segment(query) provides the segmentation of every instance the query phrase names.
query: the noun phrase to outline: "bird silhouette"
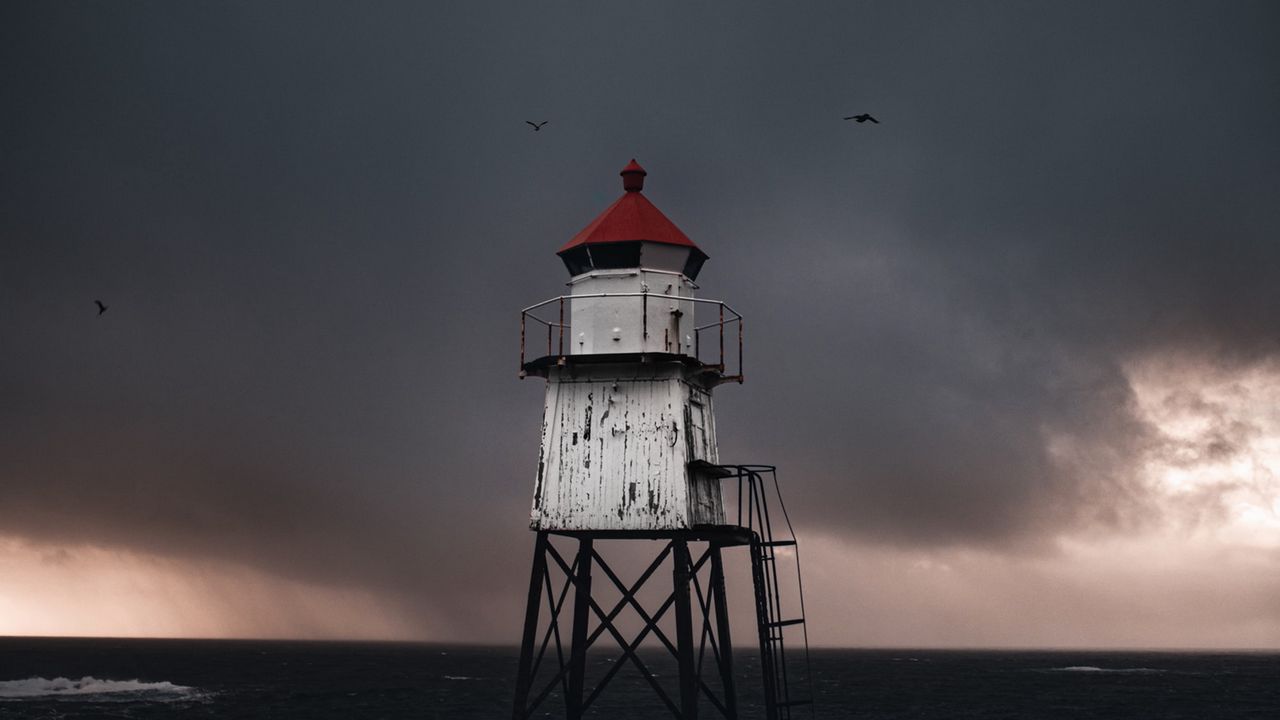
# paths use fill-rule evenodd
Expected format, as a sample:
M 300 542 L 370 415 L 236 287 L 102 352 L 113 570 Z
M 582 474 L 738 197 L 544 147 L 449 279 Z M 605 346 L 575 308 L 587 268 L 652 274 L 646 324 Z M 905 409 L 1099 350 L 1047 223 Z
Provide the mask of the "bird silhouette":
M 542 126 L 546 125 L 550 121 L 543 121 L 539 123 L 535 123 L 531 121 L 524 121 L 533 128 L 535 132 L 540 130 Z
M 99 300 L 94 301 L 98 308 L 98 316 L 100 316 L 107 311 L 108 308 L 109 307 Z
M 874 123 L 879 124 L 879 121 L 869 114 L 864 113 L 857 115 L 842 118 L 845 120 L 854 120 L 859 123 L 863 123 L 869 120 Z

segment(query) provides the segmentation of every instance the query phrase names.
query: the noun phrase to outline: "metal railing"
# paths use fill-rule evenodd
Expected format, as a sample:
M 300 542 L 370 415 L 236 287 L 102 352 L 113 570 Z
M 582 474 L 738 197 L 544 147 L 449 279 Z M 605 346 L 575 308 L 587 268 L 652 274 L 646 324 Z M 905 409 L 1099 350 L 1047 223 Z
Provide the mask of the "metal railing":
M 728 509 L 736 507 L 736 525 L 749 531 L 753 561 L 753 583 L 756 595 L 758 628 L 767 720 L 792 720 L 794 708 L 808 705 L 810 717 L 814 716 L 814 698 L 798 541 L 782 496 L 775 465 L 717 465 L 723 488 L 733 496 L 725 502 Z M 788 617 L 784 610 L 784 594 L 781 589 L 779 558 L 783 552 L 791 558 L 795 573 L 793 602 L 798 605 L 798 616 Z M 789 628 L 799 629 L 804 655 L 789 658 L 783 631 Z M 774 501 L 781 515 L 771 514 L 770 505 Z M 807 690 L 808 697 L 796 696 L 797 689 Z
M 634 303 L 640 315 L 643 339 L 647 341 L 649 329 L 649 300 L 668 301 L 715 307 L 716 320 L 700 325 L 694 325 L 692 355 L 687 352 L 679 337 L 675 338 L 675 354 L 693 358 L 705 366 L 712 367 L 722 374 L 725 380 L 743 381 L 743 317 L 723 301 L 646 292 L 628 292 L 624 293 L 600 293 L 556 296 L 521 310 L 520 351 L 520 364 L 522 377 L 535 340 L 530 332 L 530 324 L 545 328 L 546 344 L 545 355 L 532 357 L 550 357 L 560 361 L 575 353 L 566 353 L 565 336 L 572 336 L 571 324 L 572 304 L 575 300 L 592 299 L 616 299 L 620 302 Z M 736 334 L 736 364 L 728 364 L 726 360 L 734 360 L 732 346 Z M 664 343 L 664 350 L 670 353 L 671 343 L 669 337 Z M 726 329 L 729 336 L 730 349 L 726 354 Z M 713 335 L 704 342 L 704 334 Z M 664 337 L 670 331 L 664 328 Z

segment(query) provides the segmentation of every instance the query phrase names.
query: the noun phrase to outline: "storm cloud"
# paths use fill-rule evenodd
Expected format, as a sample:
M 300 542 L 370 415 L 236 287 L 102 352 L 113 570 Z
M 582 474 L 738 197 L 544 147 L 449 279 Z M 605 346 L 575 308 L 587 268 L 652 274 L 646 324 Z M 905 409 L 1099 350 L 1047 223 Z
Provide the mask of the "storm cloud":
M 459 636 L 502 639 L 473 610 L 518 595 L 531 541 L 526 527 L 537 449 L 541 381 L 517 379 L 519 308 L 560 293 L 566 275 L 553 252 L 622 191 L 616 172 L 634 156 L 650 171 L 645 193 L 711 256 L 701 278 L 704 296 L 725 299 L 746 316 L 746 383 L 716 392 L 722 459 L 779 464 L 795 519 L 830 545 L 1036 557 L 1075 533 L 1123 535 L 1165 512 L 1141 479 L 1140 464 L 1166 445 L 1136 405 L 1132 367 L 1158 357 L 1225 370 L 1249 368 L 1280 358 L 1280 132 L 1280 10 L 1273 3 L 1204 3 L 1092 6 L 1039 3 L 596 4 L 577 8 L 514 4 L 6 3 L 0 18 L 0 535 L 48 547 L 113 548 L 163 557 L 233 563 L 287 579 L 376 591 L 425 618 L 455 622 Z M 841 122 L 856 111 L 876 114 L 879 126 Z M 537 135 L 523 121 L 551 121 Z

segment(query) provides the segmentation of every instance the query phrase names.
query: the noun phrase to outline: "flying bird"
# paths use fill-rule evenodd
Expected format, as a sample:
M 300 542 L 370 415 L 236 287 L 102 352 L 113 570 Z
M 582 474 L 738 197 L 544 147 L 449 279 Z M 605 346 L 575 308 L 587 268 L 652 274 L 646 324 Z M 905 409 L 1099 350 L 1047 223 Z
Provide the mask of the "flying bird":
M 98 316 L 100 316 L 107 311 L 108 308 L 109 307 L 99 300 L 94 301 L 98 308 Z
M 874 123 L 879 124 L 879 121 L 869 114 L 864 113 L 857 115 L 842 118 L 845 120 L 854 120 L 859 123 L 863 123 L 869 120 Z
M 535 123 L 531 121 L 524 121 L 533 128 L 535 132 L 540 130 L 542 126 L 546 125 L 550 121 L 543 121 L 539 123 Z

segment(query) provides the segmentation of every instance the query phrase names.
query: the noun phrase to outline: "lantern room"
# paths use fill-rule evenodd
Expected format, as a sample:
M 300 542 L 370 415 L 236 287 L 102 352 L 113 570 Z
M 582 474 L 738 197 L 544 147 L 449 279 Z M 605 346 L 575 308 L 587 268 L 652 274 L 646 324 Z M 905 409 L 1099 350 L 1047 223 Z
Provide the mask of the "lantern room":
M 522 372 L 539 371 L 550 361 L 561 364 L 570 357 L 641 355 L 671 355 L 690 359 L 714 368 L 727 379 L 741 380 L 741 317 L 723 303 L 696 298 L 696 279 L 708 256 L 643 194 L 646 172 L 633 158 L 621 172 L 624 193 L 556 252 L 569 273 L 569 294 L 525 309 L 522 319 Z M 541 331 L 546 334 L 546 354 L 539 356 Z M 739 372 L 728 373 L 730 365 Z
M 597 271 L 644 267 L 650 269 L 683 274 L 690 282 L 695 280 L 707 256 L 642 193 L 646 171 L 633 159 L 621 172 L 625 193 L 562 247 L 558 253 L 572 277 L 580 277 Z

